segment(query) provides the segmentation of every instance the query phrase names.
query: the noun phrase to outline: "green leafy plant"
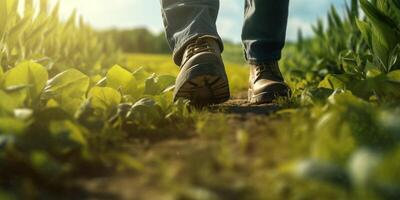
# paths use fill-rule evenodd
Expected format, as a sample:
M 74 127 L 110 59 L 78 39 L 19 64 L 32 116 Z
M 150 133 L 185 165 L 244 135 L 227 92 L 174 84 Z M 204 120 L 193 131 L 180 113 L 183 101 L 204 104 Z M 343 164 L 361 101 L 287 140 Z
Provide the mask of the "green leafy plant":
M 393 70 L 398 69 L 399 64 L 397 58 L 399 56 L 400 44 L 400 22 L 396 16 L 396 15 L 400 10 L 396 5 L 395 0 L 390 0 L 370 2 L 367 0 L 360 0 L 361 6 L 369 22 L 357 21 L 358 26 L 368 44 L 375 56 L 374 56 L 377 61 L 376 63 L 381 71 L 387 73 Z
M 25 1 L 23 14 L 17 13 L 18 1 L 4 0 L 0 2 L 0 173 L 1 177 L 0 188 L 9 187 L 26 195 L 24 184 L 28 182 L 32 183 L 32 191 L 44 188 L 65 187 L 77 176 L 81 176 L 84 169 L 96 168 L 100 171 L 112 168 L 138 170 L 142 167 L 133 157 L 115 148 L 103 148 L 114 146 L 132 135 L 140 135 L 144 131 L 150 132 L 156 128 L 164 126 L 173 120 L 185 120 L 188 116 L 186 101 L 172 102 L 171 93 L 175 80 L 173 76 L 152 74 L 142 68 L 132 71 L 118 65 L 108 68 L 111 63 L 119 63 L 119 51 L 106 36 L 99 34 L 81 20 L 76 25 L 76 12 L 65 22 L 58 20 L 59 3 L 48 13 L 48 1 L 40 0 L 39 10 L 34 9 L 32 0 Z
M 399 54 L 400 25 L 399 16 L 399 1 L 393 0 L 372 1 L 366 0 L 352 0 L 346 9 L 346 15 L 340 17 L 333 7 L 329 13 L 327 26 L 321 20 L 313 28 L 315 36 L 311 38 L 300 38 L 296 51 L 290 48 L 293 57 L 286 67 L 292 84 L 299 92 L 296 97 L 306 109 L 299 109 L 292 117 L 292 127 L 296 127 L 295 134 L 304 138 L 306 146 L 304 152 L 308 152 L 306 157 L 292 166 L 291 173 L 306 180 L 316 180 L 337 186 L 348 193 L 351 198 L 394 199 L 398 198 L 400 185 L 391 177 L 395 177 L 394 169 L 399 163 L 393 159 L 391 164 L 388 160 L 397 156 L 399 140 L 399 120 L 398 103 L 400 99 Z M 295 66 L 310 66 L 301 69 Z M 360 15 L 359 10 L 365 14 Z M 312 78 L 307 78 L 310 73 Z
M 73 12 L 66 22 L 62 22 L 59 18 L 59 3 L 50 11 L 48 5 L 48 0 L 39 0 L 39 10 L 35 9 L 31 0 L 25 1 L 22 15 L 18 11 L 19 1 L 15 0 L 3 0 L 0 4 L 0 64 L 5 70 L 24 60 L 33 60 L 41 64 L 48 69 L 50 74 L 58 73 L 72 67 L 76 68 L 90 75 L 100 73 L 103 67 L 107 67 L 117 62 L 120 58 L 120 54 L 118 49 L 112 42 L 112 38 L 100 35 L 89 26 L 84 23 L 82 17 L 78 23 L 76 12 Z

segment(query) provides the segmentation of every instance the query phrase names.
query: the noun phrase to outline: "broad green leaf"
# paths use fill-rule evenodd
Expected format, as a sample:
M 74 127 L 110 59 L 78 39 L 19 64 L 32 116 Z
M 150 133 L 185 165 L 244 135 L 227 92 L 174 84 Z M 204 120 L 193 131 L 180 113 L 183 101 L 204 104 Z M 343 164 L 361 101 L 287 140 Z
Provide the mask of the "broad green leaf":
M 311 88 L 309 89 L 305 89 L 302 94 L 301 97 L 301 103 L 304 105 L 312 105 L 325 103 L 327 99 L 333 92 L 333 90 L 332 89 L 322 88 Z
M 400 69 L 400 43 L 398 44 L 397 44 L 395 48 L 391 51 L 389 55 L 388 68 L 388 72 L 389 72 L 393 70 Z
M 334 90 L 337 89 L 347 89 L 347 85 L 349 84 L 352 79 L 351 75 L 345 74 L 339 75 L 329 74 L 320 82 L 318 87 L 321 88 L 325 88 Z
M 364 12 L 373 25 L 372 32 L 372 37 L 371 41 L 372 43 L 372 47 L 374 51 L 377 55 L 380 61 L 384 67 L 383 72 L 389 72 L 391 67 L 390 65 L 389 54 L 393 49 L 400 41 L 400 31 L 397 26 L 397 25 L 392 19 L 387 16 L 381 11 L 382 9 L 386 10 L 387 4 L 384 2 L 379 1 L 377 5 L 379 6 L 381 10 L 377 8 L 367 0 L 361 0 L 361 6 Z
M 361 33 L 364 40 L 368 42 L 366 43 L 372 48 L 371 30 L 371 28 L 369 24 L 363 21 L 357 20 L 356 21 L 357 25 Z
M 63 100 L 67 101 L 73 98 L 83 98 L 88 90 L 89 84 L 89 77 L 79 71 L 75 69 L 69 69 L 57 75 L 53 79 L 49 80 L 45 88 L 44 97 L 47 99 L 53 98 L 59 102 L 59 103 L 63 103 Z
M 58 103 L 61 108 L 72 115 L 77 111 L 84 100 L 87 91 L 89 87 L 89 81 L 90 83 L 89 77 L 79 71 L 75 69 L 70 69 L 57 75 L 53 78 L 47 83 L 43 97 L 43 99 L 54 99 Z
M 356 74 L 358 75 L 363 73 L 364 71 L 365 70 L 361 67 L 360 66 L 358 61 L 359 61 L 358 55 L 355 52 L 351 51 L 344 51 L 339 54 L 339 60 L 342 67 L 345 72 L 351 74 Z
M 360 4 L 365 14 L 372 23 L 374 27 L 381 31 L 382 34 L 388 37 L 387 39 L 390 41 L 394 41 L 398 40 L 398 38 L 394 38 L 392 37 L 400 33 L 399 32 L 399 31 L 396 23 L 384 13 L 367 0 L 360 0 Z M 391 32 L 383 32 L 385 31 L 393 31 Z
M 45 86 L 48 79 L 48 75 L 47 71 L 44 67 L 39 64 L 27 61 L 17 64 L 17 66 L 6 72 L 4 76 L 3 85 L 4 88 L 7 89 L 18 86 L 29 86 L 29 91 L 31 99 L 37 98 L 40 94 Z
M 55 100 L 53 99 L 51 99 L 47 101 L 46 106 L 48 108 L 52 108 L 59 107 L 59 103 Z
M 0 87 L 1 87 L 3 75 L 4 75 L 3 69 L 0 65 Z
M 103 78 L 102 76 L 98 75 L 93 75 L 95 76 L 91 76 L 90 79 L 91 85 L 95 85 L 99 86 L 97 84 L 101 85 L 103 80 L 103 79 L 105 80 L 107 80 Z
M 7 114 L 11 114 L 15 108 L 21 106 L 19 101 L 16 101 L 14 97 L 10 95 L 1 90 L 0 91 L 0 115 L 3 114 L 3 115 L 9 113 Z
M 100 109 L 107 112 L 111 110 L 112 109 L 116 108 L 121 101 L 122 99 L 121 94 L 116 90 L 112 88 L 108 87 L 95 87 L 90 90 L 88 97 L 91 101 L 91 105 L 96 109 Z
M 379 98 L 383 101 L 394 99 L 399 99 L 400 97 L 400 70 L 396 70 L 387 74 L 383 74 L 377 77 L 368 79 L 365 81 L 367 82 L 366 86 L 369 90 L 374 91 Z
M 8 117 L 0 117 L 0 133 L 5 134 L 3 133 L 10 134 L 20 134 L 24 132 L 28 125 L 29 124 L 23 121 Z
M 135 80 L 131 72 L 121 67 L 122 66 L 115 65 L 109 70 L 108 71 L 106 76 L 107 78 L 107 86 L 113 88 L 117 90 L 122 90 L 122 92 L 126 93 L 129 91 L 130 87 L 135 87 L 136 89 L 136 84 L 134 84 Z
M 379 70 L 375 68 L 376 69 L 368 69 L 367 72 L 367 78 L 371 78 L 376 77 L 382 74 L 383 73 Z
M 68 135 L 67 139 L 83 146 L 85 146 L 87 143 L 81 128 L 80 128 L 69 120 L 64 120 L 66 121 L 55 121 L 50 123 L 50 131 L 54 134 L 62 134 L 67 133 Z
M 400 19 L 400 1 L 396 0 L 391 0 L 390 2 L 392 9 L 393 7 L 394 12 L 398 19 L 399 21 Z
M 387 74 L 388 80 L 391 81 L 398 83 L 400 83 L 400 70 L 397 70 L 393 71 Z
M 7 0 L 4 0 L 0 1 L 0 40 L 1 40 L 5 31 L 8 19 L 6 18 L 8 18 L 7 5 Z
M 381 1 L 377 1 L 376 5 L 377 9 L 383 13 L 388 13 L 389 11 L 389 7 L 388 0 L 383 0 Z
M 30 91 L 30 86 L 23 85 L 19 85 L 21 86 L 10 87 L 5 90 L 5 91 L 13 100 L 15 105 L 19 105 L 19 107 L 23 107 L 28 105 L 25 105 L 31 103 L 27 101 L 29 101 L 30 94 L 29 89 Z
M 175 83 L 175 77 L 167 75 L 157 76 L 154 75 L 154 76 L 147 79 L 146 81 L 145 90 L 145 94 L 152 95 L 157 95 L 161 94 L 164 90 L 174 85 Z
M 153 99 L 149 98 L 143 98 L 136 102 L 128 113 L 127 115 L 128 119 L 129 119 L 141 125 L 146 126 L 154 127 L 163 117 L 162 111 L 161 109 Z
M 382 78 L 381 77 L 365 80 L 360 80 L 358 76 L 347 74 L 333 75 L 331 74 L 327 76 L 326 75 L 325 79 L 320 82 L 318 87 L 321 88 L 325 88 L 335 90 L 346 90 L 350 91 L 355 95 L 364 99 L 368 99 L 373 93 L 376 88 L 376 80 L 380 80 Z
M 150 74 L 142 67 L 141 67 L 139 68 L 133 72 L 133 75 L 137 81 L 141 83 L 145 82 L 146 79 L 150 76 L 152 75 Z
M 379 75 L 367 78 L 367 79 L 360 81 L 356 81 L 352 83 L 350 89 L 353 93 L 353 94 L 366 100 L 368 100 L 373 96 L 380 98 L 382 100 L 388 98 L 396 98 L 396 96 L 400 96 L 400 93 L 398 89 L 400 86 L 397 82 L 389 80 L 386 74 L 381 74 Z
M 159 105 L 163 112 L 169 112 L 170 109 L 174 109 L 172 108 L 175 107 L 173 99 L 173 95 L 172 92 L 165 92 L 160 95 L 151 97 L 157 102 L 158 106 Z
M 397 24 L 374 6 L 367 0 L 360 0 L 360 4 L 364 12 L 370 21 L 371 21 L 374 28 L 372 28 L 376 30 L 375 35 L 377 41 L 380 41 L 381 45 L 390 50 L 399 42 L 400 38 L 400 32 L 397 27 Z
M 336 90 L 328 99 L 328 102 L 333 105 L 338 106 L 344 106 L 353 105 L 366 106 L 367 104 L 367 102 L 355 96 L 349 91 Z
M 383 67 L 384 68 L 380 68 L 381 71 L 387 73 L 388 71 L 388 62 L 390 50 L 388 46 L 384 43 L 382 35 L 378 35 L 380 34 L 374 29 L 372 29 L 371 40 L 372 44 L 372 48 L 380 63 Z

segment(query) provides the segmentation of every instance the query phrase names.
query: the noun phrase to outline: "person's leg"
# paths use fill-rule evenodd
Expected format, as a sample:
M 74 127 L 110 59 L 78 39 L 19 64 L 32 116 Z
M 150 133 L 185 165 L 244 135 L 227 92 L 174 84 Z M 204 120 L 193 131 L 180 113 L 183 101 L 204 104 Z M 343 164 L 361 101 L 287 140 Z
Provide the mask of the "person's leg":
M 242 38 L 245 50 L 245 57 L 250 66 L 249 102 L 258 104 L 271 102 L 279 97 L 286 96 L 290 93 L 290 89 L 285 83 L 279 68 L 278 62 L 281 57 L 281 51 L 285 44 L 286 30 L 288 14 L 289 0 L 246 0 L 245 9 L 245 20 L 242 33 Z
M 246 59 L 249 63 L 254 64 L 279 60 L 281 57 L 281 51 L 284 46 L 285 42 L 288 13 L 289 0 L 246 0 L 245 7 L 245 20 L 242 33 L 242 39 L 244 46 Z
M 163 19 L 166 35 L 170 46 L 173 51 L 174 62 L 179 66 L 181 63 L 185 48 L 190 41 L 201 36 L 207 36 L 214 37 L 218 41 L 221 51 L 223 47 L 222 42 L 217 32 L 216 21 L 219 9 L 219 0 L 161 0 L 162 12 Z
M 219 0 L 161 0 L 166 35 L 170 45 L 174 51 L 173 56 L 174 62 L 180 66 L 180 72 L 177 76 L 174 93 L 174 101 L 181 98 L 190 100 L 192 104 L 204 106 L 203 105 L 217 104 L 229 100 L 230 94 L 228 81 L 221 55 L 223 45 L 216 28 L 216 23 L 219 7 Z

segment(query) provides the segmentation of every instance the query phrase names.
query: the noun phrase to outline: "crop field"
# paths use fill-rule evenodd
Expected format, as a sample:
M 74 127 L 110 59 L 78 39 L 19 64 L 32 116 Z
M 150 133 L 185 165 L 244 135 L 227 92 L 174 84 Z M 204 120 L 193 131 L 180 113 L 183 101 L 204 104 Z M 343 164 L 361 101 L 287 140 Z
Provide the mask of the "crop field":
M 46 0 L 41 0 L 37 10 L 31 0 L 25 1 L 23 13 L 17 12 L 19 4 L 17 0 L 0 0 L 0 199 L 130 199 L 193 200 L 336 199 L 400 199 L 400 2 L 396 0 L 351 0 L 343 16 L 333 7 L 327 15 L 327 24 L 322 19 L 313 26 L 314 36 L 305 39 L 300 31 L 298 41 L 287 45 L 281 63 L 284 76 L 293 91 L 291 96 L 267 105 L 252 105 L 247 103 L 248 69 L 242 60 L 238 46 L 229 45 L 223 55 L 233 95 L 231 100 L 223 104 L 202 108 L 194 108 L 185 100 L 172 101 L 172 92 L 178 69 L 173 63 L 170 55 L 123 53 L 108 35 L 99 34 L 74 13 L 65 21 L 59 20 L 59 6 L 49 8 Z

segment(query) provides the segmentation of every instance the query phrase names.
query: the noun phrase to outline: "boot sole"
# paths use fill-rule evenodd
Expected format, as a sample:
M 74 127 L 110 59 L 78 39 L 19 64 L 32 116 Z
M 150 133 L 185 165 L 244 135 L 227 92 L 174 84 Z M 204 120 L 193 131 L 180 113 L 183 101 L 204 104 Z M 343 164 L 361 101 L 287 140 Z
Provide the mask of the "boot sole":
M 186 70 L 182 71 L 178 77 L 174 94 L 174 99 L 175 101 L 180 98 L 190 100 L 191 105 L 200 106 L 204 106 L 218 104 L 228 101 L 230 98 L 230 93 L 228 80 L 226 76 L 225 72 L 218 72 L 216 66 L 204 64 L 200 64 L 192 67 Z

